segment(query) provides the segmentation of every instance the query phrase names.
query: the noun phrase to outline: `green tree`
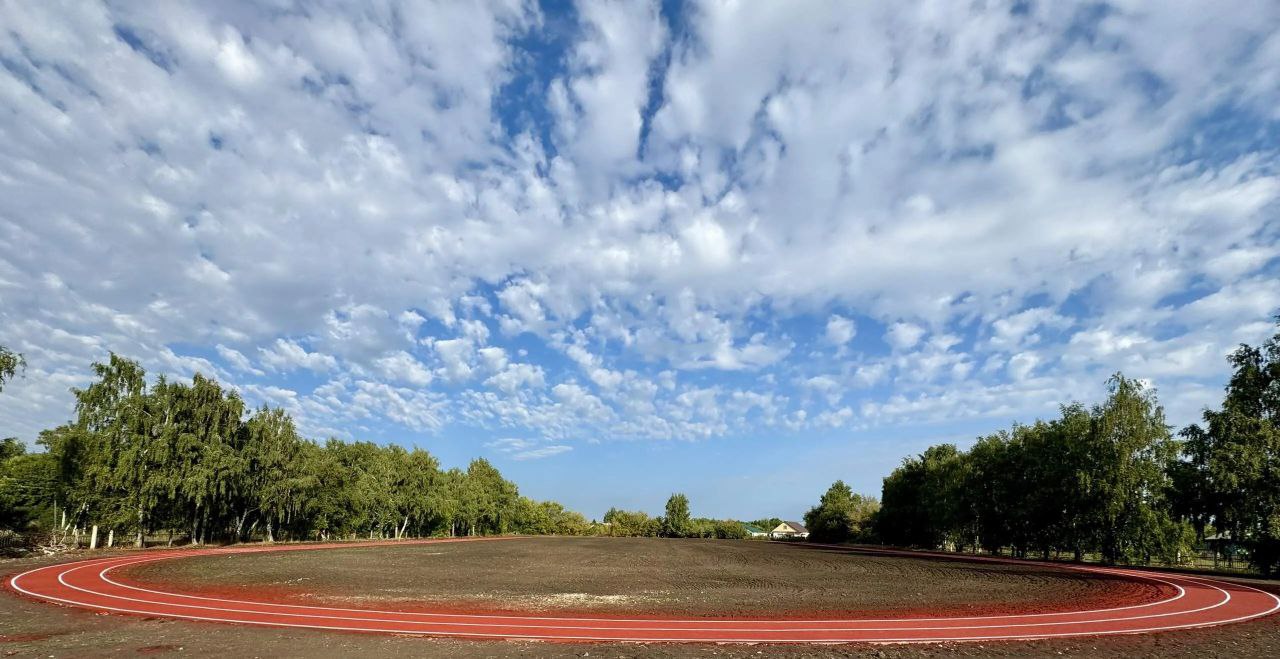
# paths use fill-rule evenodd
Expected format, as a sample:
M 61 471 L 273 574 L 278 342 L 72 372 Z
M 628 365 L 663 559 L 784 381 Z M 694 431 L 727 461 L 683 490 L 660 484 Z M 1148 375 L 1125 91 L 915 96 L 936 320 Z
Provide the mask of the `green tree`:
M 871 521 L 879 509 L 879 505 L 876 499 L 853 493 L 850 487 L 841 480 L 837 480 L 822 496 L 818 505 L 804 514 L 804 522 L 810 533 L 810 538 L 816 541 L 837 543 L 855 540 L 866 540 L 870 532 Z
M 967 480 L 968 458 L 951 443 L 930 447 L 917 457 L 907 459 L 884 480 L 880 512 L 876 517 L 876 532 L 889 544 L 934 548 L 950 545 L 960 547 L 975 540 L 974 523 L 963 493 Z
M 163 455 L 161 470 L 168 485 L 167 497 L 171 502 L 170 514 L 186 522 L 192 544 L 205 542 L 215 535 L 230 535 L 224 527 L 234 512 L 236 500 L 241 494 L 248 469 L 243 448 L 243 421 L 244 406 L 236 393 L 225 391 L 216 381 L 197 374 L 190 385 L 169 382 L 161 377 L 145 400 L 158 450 Z
M 662 536 L 667 537 L 685 537 L 690 534 L 690 516 L 689 501 L 686 495 L 678 492 L 670 496 L 665 507 L 665 515 L 662 520 Z
M 405 536 L 413 524 L 421 535 L 428 523 L 440 518 L 443 508 L 438 461 L 426 451 L 418 449 L 406 452 L 398 447 L 392 447 L 395 464 L 394 487 L 396 491 L 398 513 L 402 522 L 396 533 L 397 538 Z
M 156 531 L 188 536 L 193 543 L 228 540 L 352 537 L 403 537 L 436 533 L 479 535 L 511 532 L 583 534 L 591 528 L 584 517 L 554 502 L 537 502 L 519 497 L 518 488 L 485 459 L 473 460 L 465 470 L 441 471 L 438 461 L 424 450 L 329 439 L 322 445 L 300 436 L 290 416 L 283 410 L 263 406 L 245 418 L 245 406 L 236 393 L 199 373 L 188 383 L 160 377 L 150 386 L 139 363 L 113 354 L 107 362 L 94 364 L 95 381 L 76 391 L 76 422 L 41 432 L 39 442 L 46 452 L 29 454 L 17 439 L 0 440 L 0 525 L 21 529 L 46 524 L 60 533 L 105 524 L 109 532 L 133 530 L 138 546 Z M 656 521 L 637 517 L 636 533 L 656 535 Z
M 56 497 L 57 471 L 51 455 L 47 453 L 28 453 L 24 444 L 16 438 L 6 438 L 0 441 L 0 529 L 25 530 L 32 527 L 51 524 L 52 506 Z
M 714 523 L 714 537 L 720 539 L 744 539 L 750 537 L 745 526 L 742 522 L 734 520 L 716 520 Z
M 1253 563 L 1266 575 L 1271 575 L 1280 559 L 1280 331 L 1260 347 L 1242 345 L 1229 357 L 1232 373 L 1221 408 L 1203 412 L 1204 426 L 1193 425 L 1183 431 L 1185 441 L 1184 458 L 1175 472 L 1177 479 L 1174 496 L 1184 514 L 1202 529 L 1211 519 L 1216 528 L 1250 548 Z
M 0 391 L 3 391 L 4 386 L 25 368 L 26 364 L 25 360 L 21 354 L 12 351 L 4 346 L 0 346 Z
M 661 521 L 652 518 L 646 513 L 642 511 L 627 511 L 615 508 L 610 508 L 603 517 L 603 521 L 608 527 L 608 535 L 620 537 L 654 537 L 659 535 L 661 530 Z
M 242 498 L 236 526 L 238 537 L 250 513 L 256 512 L 264 525 L 264 541 L 269 543 L 275 541 L 275 532 L 286 519 L 293 503 L 302 495 L 306 485 L 307 476 L 302 458 L 302 441 L 297 433 L 292 420 L 282 409 L 264 406 L 255 412 L 245 424 L 245 437 L 242 449 L 245 471 L 244 491 L 248 495 Z
M 1154 391 L 1135 380 L 1116 374 L 1108 382 L 1108 399 L 1093 409 L 1086 454 L 1089 460 L 1082 472 L 1080 495 L 1088 510 L 1085 531 L 1091 535 L 1105 562 L 1148 561 L 1155 556 L 1175 560 L 1183 548 L 1184 530 L 1170 516 L 1166 496 L 1169 489 L 1168 470 L 1180 450 L 1171 435 Z
M 26 453 L 26 447 L 17 437 L 9 437 L 0 440 L 0 464 L 14 457 L 22 455 Z
M 469 465 L 463 482 L 461 508 L 468 530 L 468 535 L 501 534 L 507 532 L 508 526 L 512 519 L 518 497 L 518 491 L 515 485 L 504 479 L 496 468 L 490 462 L 481 458 L 472 461 Z
M 466 476 L 464 472 L 456 468 L 452 468 L 440 475 L 440 487 L 442 494 L 440 501 L 440 514 L 442 519 L 446 521 L 449 537 L 458 536 L 460 529 L 465 530 L 465 525 L 460 527 L 463 522 L 464 511 L 462 505 Z
M 84 496 L 80 501 L 67 501 L 74 522 L 105 516 L 131 524 L 135 532 L 135 546 L 142 547 L 146 533 L 153 527 L 157 508 L 171 487 L 166 477 L 166 448 L 152 438 L 153 418 L 146 408 L 145 372 L 138 363 L 112 353 L 107 363 L 95 363 L 92 367 L 99 380 L 82 390 L 74 390 L 77 411 L 76 458 L 81 462 L 76 475 L 84 480 L 70 489 Z M 105 504 L 102 509 L 94 510 L 91 504 L 97 502 Z

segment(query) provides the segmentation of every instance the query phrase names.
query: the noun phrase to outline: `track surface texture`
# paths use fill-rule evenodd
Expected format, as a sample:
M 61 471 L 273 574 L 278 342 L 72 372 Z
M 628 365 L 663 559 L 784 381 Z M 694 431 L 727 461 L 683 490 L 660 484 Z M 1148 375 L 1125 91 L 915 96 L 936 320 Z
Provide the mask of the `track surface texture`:
M 989 641 L 1003 639 L 1047 639 L 1128 634 L 1205 627 L 1258 618 L 1280 609 L 1280 598 L 1250 586 L 1201 577 L 1079 566 L 1052 568 L 1152 584 L 1161 590 L 1158 599 L 1120 606 L 1015 614 L 923 616 L 917 615 L 871 615 L 863 617 L 813 618 L 736 616 L 732 617 L 577 616 L 509 613 L 461 613 L 298 604 L 193 594 L 175 586 L 164 588 L 139 585 L 120 575 L 123 570 L 159 561 L 202 556 L 349 549 L 354 545 L 327 546 L 307 545 L 142 553 L 47 566 L 20 573 L 9 580 L 10 587 L 31 597 L 101 611 L 284 628 L 301 628 L 459 637 L 590 641 L 796 643 Z M 502 539 L 491 541 L 452 541 L 518 546 L 529 539 Z M 886 557 L 896 553 L 867 549 L 859 555 Z M 780 552 L 795 552 L 803 548 L 765 545 Z M 971 563 L 997 565 L 1007 561 L 976 559 Z M 850 560 L 848 548 L 830 548 Z M 450 541 L 423 541 L 416 545 L 439 544 Z

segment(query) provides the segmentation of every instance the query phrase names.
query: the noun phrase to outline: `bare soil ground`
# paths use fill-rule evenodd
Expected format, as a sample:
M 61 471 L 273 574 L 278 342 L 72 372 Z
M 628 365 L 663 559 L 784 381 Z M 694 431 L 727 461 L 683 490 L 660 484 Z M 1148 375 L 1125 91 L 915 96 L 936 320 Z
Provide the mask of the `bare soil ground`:
M 855 556 L 807 547 L 730 542 L 600 539 L 550 539 L 443 546 L 396 547 L 181 559 L 150 566 L 129 578 L 214 592 L 275 590 L 284 598 L 366 598 L 362 605 L 432 601 L 443 591 L 478 608 L 582 610 L 603 614 L 641 609 L 681 615 L 779 612 L 877 610 L 1002 608 L 1016 597 L 1042 608 L 1079 607 L 1082 598 L 1104 600 L 1116 596 L 1110 581 L 1032 566 L 990 566 L 943 560 Z M 149 654 L 296 657 L 338 656 L 637 657 L 864 657 L 1033 656 L 1280 657 L 1280 616 L 1212 629 L 1147 635 L 1050 641 L 912 646 L 824 646 L 577 644 L 456 640 L 258 628 L 100 614 L 30 601 L 6 593 L 0 596 L 0 656 L 111 656 Z M 51 562 L 48 558 L 0 562 L 0 573 L 10 574 Z M 1144 593 L 1129 591 L 1123 597 L 1142 597 Z M 620 601 L 641 594 L 648 600 Z
M 904 610 L 937 613 L 995 613 L 1058 610 L 1149 601 L 1160 596 L 1159 588 L 1123 580 L 1031 565 L 984 564 L 943 559 L 869 556 L 805 545 L 758 542 L 637 538 L 531 538 L 514 541 L 364 548 L 205 557 L 151 563 L 124 574 L 132 580 L 159 586 L 182 584 L 185 591 L 346 606 L 467 611 L 505 611 L 668 616 L 811 616 L 901 614 Z

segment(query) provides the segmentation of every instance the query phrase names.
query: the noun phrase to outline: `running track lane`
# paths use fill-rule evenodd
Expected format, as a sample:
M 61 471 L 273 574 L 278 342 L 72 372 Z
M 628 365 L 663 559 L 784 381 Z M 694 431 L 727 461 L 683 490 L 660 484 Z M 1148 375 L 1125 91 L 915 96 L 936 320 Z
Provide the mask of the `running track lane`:
M 686 620 L 650 618 L 568 617 L 410 612 L 295 605 L 206 597 L 149 589 L 130 584 L 111 573 L 118 568 L 169 559 L 203 555 L 440 542 L 471 542 L 479 539 L 319 545 L 295 545 L 226 549 L 166 551 L 81 561 L 38 568 L 15 576 L 8 583 L 14 590 L 34 598 L 101 611 L 238 624 L 398 634 L 581 641 L 824 643 L 861 642 L 893 643 L 1024 639 L 1141 633 L 1212 626 L 1256 618 L 1280 610 L 1280 598 L 1249 586 L 1202 577 L 1094 567 L 1056 565 L 1063 569 L 1114 575 L 1160 585 L 1168 596 L 1156 602 L 1113 608 L 1037 614 L 923 618 L 793 620 L 712 618 Z M 846 551 L 873 553 L 903 553 L 842 547 Z

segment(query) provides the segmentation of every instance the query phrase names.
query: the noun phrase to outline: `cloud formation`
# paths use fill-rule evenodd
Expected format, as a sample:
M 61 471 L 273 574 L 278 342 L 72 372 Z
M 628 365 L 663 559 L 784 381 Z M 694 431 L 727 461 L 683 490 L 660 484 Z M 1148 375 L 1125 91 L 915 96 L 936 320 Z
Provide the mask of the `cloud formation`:
M 29 2 L 0 8 L 0 318 L 0 342 L 27 355 L 27 377 L 5 390 L 0 427 L 27 439 L 72 413 L 67 388 L 85 384 L 90 362 L 112 351 L 140 358 L 153 373 L 208 373 L 240 389 L 250 402 L 286 406 L 312 435 L 358 436 L 379 429 L 429 437 L 462 429 L 490 437 L 489 449 L 519 459 L 549 457 L 589 439 L 693 439 L 765 432 L 786 435 L 1046 413 L 1065 397 L 1093 398 L 1111 370 L 1153 380 L 1180 422 L 1195 414 L 1222 380 L 1227 350 L 1267 335 L 1280 301 L 1278 263 L 1280 9 L 1272 2 L 1076 5 L 1053 3 L 868 5 L 586 4 L 557 14 L 515 0 L 489 3 L 386 3 L 358 13 L 327 3 L 305 10 L 173 2 L 144 8 L 87 2 L 59 9 Z M 549 443 L 514 446 L 511 433 Z

